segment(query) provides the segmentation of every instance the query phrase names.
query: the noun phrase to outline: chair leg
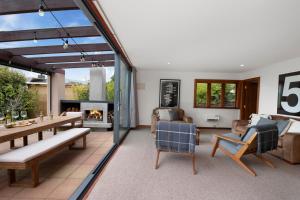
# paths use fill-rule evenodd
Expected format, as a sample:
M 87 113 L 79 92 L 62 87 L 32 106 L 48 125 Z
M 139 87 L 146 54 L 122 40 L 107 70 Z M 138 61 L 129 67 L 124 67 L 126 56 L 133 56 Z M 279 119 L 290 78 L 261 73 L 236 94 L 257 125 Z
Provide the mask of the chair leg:
M 240 166 L 251 174 L 251 175 L 256 176 L 256 175 L 255 171 L 244 163 L 239 159 L 234 159 L 234 161 L 236 161 Z
M 197 174 L 195 163 L 196 161 L 195 155 L 193 152 L 192 157 L 192 161 L 193 169 L 193 173 L 194 175 Z
M 216 138 L 213 148 L 212 152 L 211 153 L 211 157 L 214 157 L 217 149 L 218 149 L 219 145 L 219 138 Z
M 160 153 L 160 150 L 157 150 L 157 155 L 156 160 L 155 169 L 158 169 L 159 165 L 158 167 Z
M 13 183 L 17 182 L 16 181 L 16 176 L 15 169 L 9 169 L 7 170 L 8 176 L 8 181 L 10 187 Z
M 254 154 L 256 157 L 265 163 L 272 168 L 276 168 L 272 162 L 266 158 L 261 155 Z

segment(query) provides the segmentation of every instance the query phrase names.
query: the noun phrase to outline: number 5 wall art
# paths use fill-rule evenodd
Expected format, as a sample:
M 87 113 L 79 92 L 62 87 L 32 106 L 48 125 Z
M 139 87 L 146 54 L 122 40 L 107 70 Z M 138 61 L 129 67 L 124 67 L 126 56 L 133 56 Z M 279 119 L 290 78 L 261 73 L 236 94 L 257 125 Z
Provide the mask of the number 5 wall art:
M 296 72 L 286 74 L 283 74 L 279 75 L 278 100 L 277 113 L 280 114 L 291 115 L 296 116 L 300 116 L 300 71 Z

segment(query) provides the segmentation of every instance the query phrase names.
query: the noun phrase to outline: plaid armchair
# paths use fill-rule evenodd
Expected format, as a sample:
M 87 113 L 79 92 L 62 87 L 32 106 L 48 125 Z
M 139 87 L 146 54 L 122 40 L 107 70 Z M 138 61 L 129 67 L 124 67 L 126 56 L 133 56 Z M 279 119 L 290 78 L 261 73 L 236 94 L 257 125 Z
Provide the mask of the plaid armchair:
M 190 117 L 186 116 L 184 110 L 179 108 L 155 108 L 152 113 L 151 120 L 151 133 L 154 134 L 156 133 L 156 129 L 158 121 L 160 121 L 160 119 L 159 114 L 160 110 L 164 110 L 166 109 L 170 110 L 171 109 L 177 112 L 178 114 L 178 121 L 175 122 L 189 123 L 193 123 L 193 119 Z
M 194 151 L 195 153 L 196 137 L 196 125 L 189 123 L 170 122 L 164 121 L 160 121 L 157 123 L 156 132 L 156 139 L 157 157 L 156 162 L 155 169 L 158 169 L 158 165 L 159 157 L 160 152 L 169 152 L 184 153 L 192 156 L 193 169 L 193 173 L 196 174 L 195 163 L 195 156 Z

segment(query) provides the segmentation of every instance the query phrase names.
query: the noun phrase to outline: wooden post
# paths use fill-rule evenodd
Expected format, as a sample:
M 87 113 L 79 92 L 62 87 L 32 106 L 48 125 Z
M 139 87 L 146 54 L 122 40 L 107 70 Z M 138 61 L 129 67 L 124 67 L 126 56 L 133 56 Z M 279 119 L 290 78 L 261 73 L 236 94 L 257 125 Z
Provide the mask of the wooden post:
M 32 165 L 32 172 L 31 170 L 32 176 L 32 186 L 35 187 L 39 184 L 39 165 L 40 164 L 36 163 Z

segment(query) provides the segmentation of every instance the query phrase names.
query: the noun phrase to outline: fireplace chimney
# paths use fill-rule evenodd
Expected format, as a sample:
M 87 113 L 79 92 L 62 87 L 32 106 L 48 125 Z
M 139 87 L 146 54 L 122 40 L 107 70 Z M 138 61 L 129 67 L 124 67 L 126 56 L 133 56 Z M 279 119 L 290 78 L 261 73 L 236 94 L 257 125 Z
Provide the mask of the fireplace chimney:
M 90 71 L 90 76 L 89 95 L 89 100 L 94 101 L 105 101 L 106 99 L 106 72 L 104 67 L 97 67 L 95 68 L 91 68 Z

